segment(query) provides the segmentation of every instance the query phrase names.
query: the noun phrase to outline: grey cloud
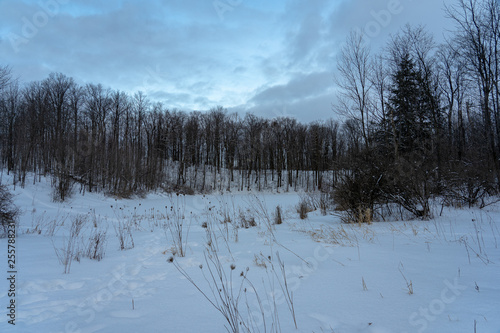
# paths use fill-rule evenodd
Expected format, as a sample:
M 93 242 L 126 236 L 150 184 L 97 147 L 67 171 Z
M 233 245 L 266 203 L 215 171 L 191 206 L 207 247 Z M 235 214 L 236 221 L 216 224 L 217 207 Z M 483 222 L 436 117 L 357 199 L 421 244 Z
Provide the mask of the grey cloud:
M 335 117 L 330 107 L 335 98 L 334 93 L 334 87 L 332 75 L 331 71 L 323 71 L 306 74 L 297 74 L 292 77 L 287 84 L 264 87 L 251 99 L 247 106 L 240 106 L 231 110 L 241 113 L 249 112 L 266 117 L 275 117 L 284 116 L 293 117 L 306 122 Z
M 247 71 L 247 68 L 243 66 L 237 66 L 237 67 L 233 69 L 233 73 L 237 74 L 244 73 Z
M 249 108 L 242 106 L 233 108 L 229 108 L 229 112 L 236 112 L 242 115 L 248 112 L 267 118 L 286 117 L 295 118 L 300 121 L 305 122 L 319 121 L 331 118 L 337 118 L 337 116 L 332 110 L 332 103 L 336 97 L 330 92 L 326 92 L 316 96 L 294 101 L 278 101 L 260 104 Z
M 51 71 L 62 72 L 80 82 L 101 83 L 105 86 L 129 92 L 143 90 L 151 98 L 167 101 L 182 109 L 221 104 L 227 107 L 238 105 L 241 110 L 277 108 L 289 104 L 289 110 L 307 109 L 305 103 L 311 103 L 312 110 L 329 110 L 326 100 L 334 98 L 332 92 L 336 53 L 351 28 L 362 27 L 373 18 L 370 12 L 386 8 L 390 0 L 312 0 L 308 1 L 292 0 L 274 2 L 254 1 L 235 2 L 232 10 L 226 12 L 222 21 L 211 1 L 153 0 L 148 1 L 128 0 L 72 0 L 61 6 L 58 15 L 52 17 L 26 44 L 22 44 L 18 53 L 14 52 L 7 37 L 8 32 L 21 33 L 24 17 L 31 18 L 40 8 L 37 0 L 1 0 L 0 5 L 0 62 L 12 66 L 15 73 L 24 81 L 45 79 Z M 399 0 L 406 8 L 381 32 L 380 43 L 408 20 L 427 22 L 434 32 L 441 33 L 443 21 L 442 5 L 434 0 L 411 1 Z
M 320 15 L 316 13 L 317 14 L 311 14 L 304 18 L 302 22 L 296 35 L 292 38 L 291 45 L 294 60 L 300 60 L 306 57 L 310 52 L 314 51 L 320 41 L 321 36 L 322 24 L 322 20 Z
M 286 84 L 273 86 L 260 92 L 253 97 L 250 102 L 257 103 L 261 103 L 278 102 L 285 103 L 288 101 L 294 101 L 312 96 L 315 96 L 323 93 L 327 90 L 332 87 L 333 83 L 332 73 L 328 70 L 323 72 L 318 72 L 307 74 L 298 74 Z
M 192 98 L 191 95 L 184 93 L 170 93 L 163 91 L 154 91 L 147 94 L 148 98 L 150 98 L 166 103 L 166 105 L 170 107 L 170 106 L 177 107 L 187 102 L 192 102 Z

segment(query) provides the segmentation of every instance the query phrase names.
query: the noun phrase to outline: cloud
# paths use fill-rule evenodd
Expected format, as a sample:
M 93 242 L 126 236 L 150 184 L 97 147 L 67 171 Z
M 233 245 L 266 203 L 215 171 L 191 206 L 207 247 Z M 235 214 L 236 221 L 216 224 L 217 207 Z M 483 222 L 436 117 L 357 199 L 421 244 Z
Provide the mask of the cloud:
M 229 109 L 242 114 L 249 112 L 265 117 L 275 117 L 284 116 L 293 117 L 306 122 L 335 116 L 331 111 L 331 104 L 335 98 L 334 93 L 334 87 L 332 75 L 331 71 L 321 71 L 323 72 L 303 73 L 295 73 L 286 84 L 275 85 L 270 87 L 264 86 L 259 88 L 257 93 L 244 105 Z
M 150 97 L 182 109 L 208 109 L 216 104 L 240 110 L 260 110 L 288 108 L 289 112 L 306 112 L 307 117 L 325 109 L 325 116 L 330 116 L 330 100 L 334 99 L 332 76 L 336 68 L 335 56 L 350 29 L 364 26 L 374 20 L 373 13 L 386 9 L 391 0 L 333 0 L 227 1 L 231 8 L 221 17 L 211 1 L 151 0 L 146 2 L 137 0 L 69 0 L 1 0 L 0 5 L 0 64 L 11 65 L 15 73 L 23 81 L 42 80 L 52 72 L 61 72 L 83 83 L 101 83 L 105 86 L 131 93 L 142 90 Z M 411 1 L 399 0 L 404 9 L 401 13 L 392 17 L 390 23 L 381 29 L 380 36 L 373 39 L 374 44 L 382 45 L 389 34 L 395 32 L 408 21 L 427 23 L 436 34 L 442 33 L 444 16 L 440 9 L 442 5 L 434 0 Z M 47 21 L 35 27 L 37 32 L 27 37 L 22 34 L 28 24 L 33 24 L 33 17 L 44 11 L 40 3 L 62 2 L 55 15 L 47 15 Z M 14 33 L 25 39 L 16 53 L 8 37 Z
M 315 96 L 320 95 L 333 86 L 332 74 L 329 70 L 323 72 L 318 72 L 307 74 L 297 74 L 286 84 L 272 86 L 256 94 L 249 102 L 256 104 L 277 103 L 285 103 Z
M 273 101 L 266 103 L 253 105 L 252 107 L 242 106 L 233 107 L 227 109 L 231 112 L 237 112 L 242 116 L 247 113 L 251 113 L 265 118 L 288 117 L 294 118 L 302 122 L 308 123 L 315 121 L 320 121 L 332 118 L 337 118 L 337 116 L 332 109 L 332 104 L 335 99 L 335 95 L 330 92 L 325 92 L 321 94 L 299 100 L 289 101 L 285 102 Z

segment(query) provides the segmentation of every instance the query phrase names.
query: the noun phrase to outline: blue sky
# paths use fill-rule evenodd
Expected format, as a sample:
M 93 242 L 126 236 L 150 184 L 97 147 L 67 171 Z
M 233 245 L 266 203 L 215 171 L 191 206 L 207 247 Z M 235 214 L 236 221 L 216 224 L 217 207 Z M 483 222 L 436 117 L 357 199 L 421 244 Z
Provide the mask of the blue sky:
M 334 117 L 331 106 L 335 99 L 335 87 L 333 77 L 336 70 L 336 56 L 350 29 L 370 29 L 368 41 L 376 53 L 383 46 L 391 34 L 395 34 L 405 23 L 426 25 L 439 42 L 451 23 L 444 18 L 443 2 L 434 0 L 312 0 L 308 1 L 218 0 L 127 0 L 0 0 L 0 65 L 9 65 L 22 82 L 45 79 L 50 72 L 61 72 L 72 77 L 81 84 L 96 83 L 131 93 L 141 90 L 152 100 L 163 102 L 168 108 L 186 110 L 206 110 L 220 104 L 232 111 L 249 112 L 268 117 L 293 116 L 304 122 Z

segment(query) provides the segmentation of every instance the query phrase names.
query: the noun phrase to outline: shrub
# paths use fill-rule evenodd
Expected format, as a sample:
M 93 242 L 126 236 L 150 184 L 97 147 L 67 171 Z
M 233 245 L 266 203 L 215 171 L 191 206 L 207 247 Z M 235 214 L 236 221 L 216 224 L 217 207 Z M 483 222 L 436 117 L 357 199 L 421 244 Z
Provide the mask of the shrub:
M 496 189 L 495 178 L 477 163 L 465 162 L 466 161 L 457 162 L 453 165 L 453 169 L 446 175 L 445 180 L 446 185 L 443 193 L 444 205 L 453 206 L 459 208 L 465 206 L 472 207 L 478 205 L 483 208 L 486 204 L 485 201 L 489 197 L 496 195 L 498 193 Z
M 274 224 L 278 225 L 283 223 L 282 213 L 281 211 L 281 207 L 278 205 L 276 208 L 274 219 Z
M 191 220 L 186 219 L 185 213 L 186 207 L 185 195 L 181 194 L 176 194 L 175 196 L 169 195 L 170 207 L 167 206 L 165 228 L 169 231 L 173 245 L 175 254 L 180 257 L 184 257 L 186 253 L 188 236 L 191 223 Z M 187 229 L 183 227 L 187 221 Z M 191 214 L 190 218 L 192 218 Z
M 322 215 L 325 216 L 330 205 L 330 197 L 329 193 L 322 191 L 311 191 L 300 194 L 300 199 L 301 203 L 304 202 L 305 207 L 308 207 L 309 212 L 311 211 L 320 210 Z M 298 210 L 300 215 L 299 208 Z
M 195 193 L 194 189 L 188 186 L 184 185 L 178 185 L 173 183 L 167 182 L 169 183 L 166 183 L 161 186 L 163 190 L 167 193 L 171 194 L 184 195 L 194 195 Z
M 414 218 L 426 219 L 431 217 L 430 200 L 433 193 L 436 193 L 437 189 L 435 188 L 437 183 L 435 175 L 429 171 L 431 167 L 423 162 L 415 159 L 407 159 L 401 158 L 392 165 L 392 172 L 387 171 L 385 177 L 386 181 L 383 190 L 385 201 L 395 203 L 401 206 L 402 208 L 411 213 Z
M 245 214 L 244 212 L 240 210 L 239 217 L 240 222 L 239 227 L 241 227 L 247 229 L 251 227 L 256 227 L 257 225 L 257 224 L 254 217 L 252 216 L 245 216 Z
M 98 228 L 94 228 L 94 229 L 89 238 L 89 241 L 87 245 L 87 249 L 85 255 L 87 257 L 90 259 L 99 261 L 103 259 L 105 254 L 105 246 L 107 238 L 107 230 L 102 230 Z
M 340 181 L 334 193 L 334 200 L 337 205 L 336 209 L 343 212 L 343 216 L 344 222 L 357 223 L 367 222 L 372 220 L 372 214 L 375 204 L 382 200 L 382 189 L 381 185 L 383 174 L 374 168 L 369 167 L 367 168 L 358 168 L 347 174 Z M 369 217 L 366 219 L 366 212 L 369 212 Z
M 131 229 L 132 222 L 130 221 L 125 221 L 119 220 L 114 226 L 115 232 L 120 244 L 120 250 L 126 250 L 134 248 L 134 242 Z
M 321 192 L 320 196 L 320 200 L 319 204 L 320 210 L 322 215 L 325 216 L 327 215 L 327 211 L 329 207 L 330 202 L 328 193 Z
M 70 177 L 62 172 L 58 172 L 56 179 L 53 179 L 53 183 L 52 200 L 55 202 L 64 202 L 67 198 L 71 196 L 73 191 L 73 183 Z
M 307 200 L 302 199 L 299 203 L 297 207 L 297 211 L 299 215 L 300 219 L 306 219 L 309 212 L 313 211 L 309 204 Z
M 0 238 L 6 237 L 8 228 L 8 224 L 17 223 L 17 219 L 19 215 L 19 210 L 13 203 L 12 199 L 12 195 L 7 189 L 4 185 L 0 185 L 0 226 L 1 224 L 0 233 Z
M 72 221 L 68 238 L 64 240 L 62 248 L 58 249 L 54 246 L 55 251 L 58 258 L 60 262 L 64 267 L 64 274 L 69 274 L 70 272 L 71 264 L 74 259 L 79 261 L 81 255 L 80 240 L 80 233 L 87 223 L 87 217 L 83 215 L 75 216 Z

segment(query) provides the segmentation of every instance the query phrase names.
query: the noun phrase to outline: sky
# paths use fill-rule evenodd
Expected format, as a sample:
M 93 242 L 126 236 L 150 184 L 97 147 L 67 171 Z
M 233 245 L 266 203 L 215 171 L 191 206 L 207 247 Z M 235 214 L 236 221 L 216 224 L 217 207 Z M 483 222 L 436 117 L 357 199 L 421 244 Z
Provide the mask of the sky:
M 206 110 L 220 105 L 232 112 L 244 113 L 249 112 L 269 118 L 288 116 L 307 122 L 335 117 L 332 106 L 336 99 L 335 73 L 337 56 L 349 32 L 354 29 L 363 32 L 367 43 L 375 54 L 381 51 L 391 35 L 397 33 L 405 24 L 422 25 L 440 42 L 447 30 L 452 29 L 452 22 L 445 18 L 443 0 L 281 0 L 275 1 L 249 0 L 0 0 L 0 65 L 8 65 L 22 83 L 45 79 L 51 72 L 60 72 L 75 79 L 79 84 L 100 83 L 107 87 L 133 94 L 141 90 L 153 101 L 161 101 L 167 108 L 187 111 Z

